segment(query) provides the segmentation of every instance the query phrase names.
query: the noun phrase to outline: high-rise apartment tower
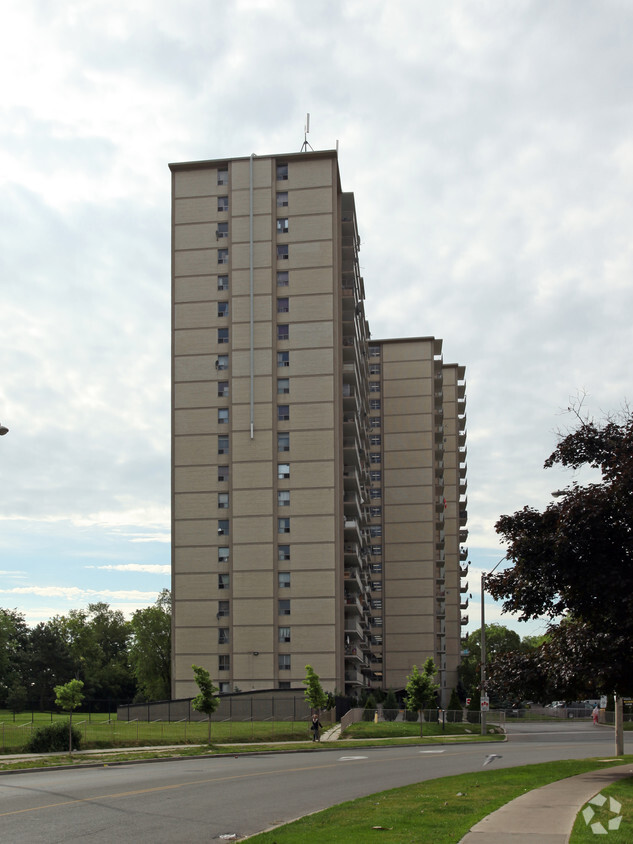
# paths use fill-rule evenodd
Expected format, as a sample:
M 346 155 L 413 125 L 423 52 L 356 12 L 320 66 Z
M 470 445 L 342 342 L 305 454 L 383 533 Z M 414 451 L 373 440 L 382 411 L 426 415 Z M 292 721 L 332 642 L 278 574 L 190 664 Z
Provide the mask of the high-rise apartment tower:
M 360 244 L 353 193 L 342 193 L 336 151 L 326 151 L 172 164 L 172 525 L 173 697 L 195 695 L 191 663 L 204 665 L 223 691 L 302 687 L 306 664 L 313 665 L 326 689 L 353 692 L 364 686 L 401 688 L 413 666 L 432 656 L 438 666 L 443 704 L 457 682 L 466 575 L 465 387 L 463 366 L 443 364 L 441 341 L 432 337 L 371 340 L 358 258 Z

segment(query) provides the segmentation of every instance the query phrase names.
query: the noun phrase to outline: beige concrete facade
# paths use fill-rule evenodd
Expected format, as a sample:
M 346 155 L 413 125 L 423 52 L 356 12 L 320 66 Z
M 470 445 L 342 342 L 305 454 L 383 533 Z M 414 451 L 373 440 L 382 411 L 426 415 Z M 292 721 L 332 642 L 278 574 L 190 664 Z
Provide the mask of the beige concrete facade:
M 302 687 L 306 664 L 312 664 L 326 689 L 353 691 L 363 686 L 402 687 L 412 666 L 432 655 L 440 667 L 443 690 L 454 687 L 460 650 L 461 605 L 460 580 L 465 565 L 459 534 L 465 529 L 464 368 L 442 364 L 441 341 L 431 338 L 370 342 L 358 259 L 359 241 L 353 195 L 341 192 L 336 151 L 172 164 L 172 504 L 173 698 L 195 694 L 191 663 L 203 664 L 223 691 Z

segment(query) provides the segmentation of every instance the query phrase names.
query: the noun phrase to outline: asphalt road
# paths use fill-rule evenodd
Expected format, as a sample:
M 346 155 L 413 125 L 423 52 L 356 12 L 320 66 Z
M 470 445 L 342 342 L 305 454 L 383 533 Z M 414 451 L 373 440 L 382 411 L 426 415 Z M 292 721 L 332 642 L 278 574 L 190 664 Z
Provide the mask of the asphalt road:
M 506 767 L 567 758 L 611 757 L 614 749 L 613 731 L 578 722 L 557 724 L 510 724 L 508 743 L 420 747 L 333 749 L 319 752 L 213 758 L 194 758 L 158 763 L 0 775 L 0 839 L 11 844 L 69 844 L 80 841 L 96 844 L 133 841 L 137 844 L 151 844 L 212 841 L 221 835 L 234 833 L 242 837 L 335 804 L 380 790 L 434 778 L 481 769 L 487 753 L 501 754 L 492 764 Z M 628 734 L 624 752 L 633 752 L 633 735 Z

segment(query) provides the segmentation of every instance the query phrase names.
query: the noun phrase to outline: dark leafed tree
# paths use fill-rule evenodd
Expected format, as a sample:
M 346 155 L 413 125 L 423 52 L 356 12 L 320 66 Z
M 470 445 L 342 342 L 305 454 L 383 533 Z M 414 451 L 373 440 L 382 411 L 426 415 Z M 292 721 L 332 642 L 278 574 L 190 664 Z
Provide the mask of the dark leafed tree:
M 545 464 L 546 468 L 558 465 L 576 470 L 588 466 L 600 472 L 600 480 L 582 485 L 575 483 L 557 494 L 556 498 L 542 513 L 530 507 L 499 519 L 496 528 L 508 546 L 507 556 L 514 566 L 487 578 L 487 588 L 494 598 L 503 600 L 503 610 L 521 615 L 524 620 L 547 616 L 552 620 L 547 641 L 538 649 L 538 670 L 557 686 L 581 691 L 589 687 L 606 692 L 628 692 L 633 671 L 633 650 L 630 646 L 633 634 L 633 413 L 627 410 L 622 416 L 599 424 L 582 419 L 577 429 L 563 437 Z M 553 621 L 562 616 L 566 621 L 558 626 Z

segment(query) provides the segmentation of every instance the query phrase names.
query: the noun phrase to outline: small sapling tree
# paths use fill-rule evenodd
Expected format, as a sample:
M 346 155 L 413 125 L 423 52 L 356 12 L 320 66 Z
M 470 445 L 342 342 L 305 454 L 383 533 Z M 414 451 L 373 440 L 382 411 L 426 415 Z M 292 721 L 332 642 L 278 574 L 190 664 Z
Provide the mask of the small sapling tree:
M 203 713 L 208 716 L 208 743 L 211 744 L 211 716 L 216 710 L 219 704 L 219 699 L 216 695 L 218 688 L 214 686 L 208 671 L 200 666 L 192 665 L 195 681 L 199 689 L 199 694 L 192 699 L 192 705 L 195 710 Z
M 430 656 L 424 663 L 422 673 L 414 664 L 412 672 L 407 678 L 406 691 L 406 704 L 407 710 L 420 712 L 420 735 L 423 736 L 423 722 L 422 711 L 424 708 L 435 704 L 436 693 L 440 686 L 432 680 L 438 671 L 433 660 Z
M 72 712 L 81 705 L 84 698 L 83 690 L 84 684 L 81 680 L 74 679 L 65 684 L 55 686 L 54 690 L 56 695 L 55 704 L 65 711 L 69 711 L 69 754 L 72 754 Z

